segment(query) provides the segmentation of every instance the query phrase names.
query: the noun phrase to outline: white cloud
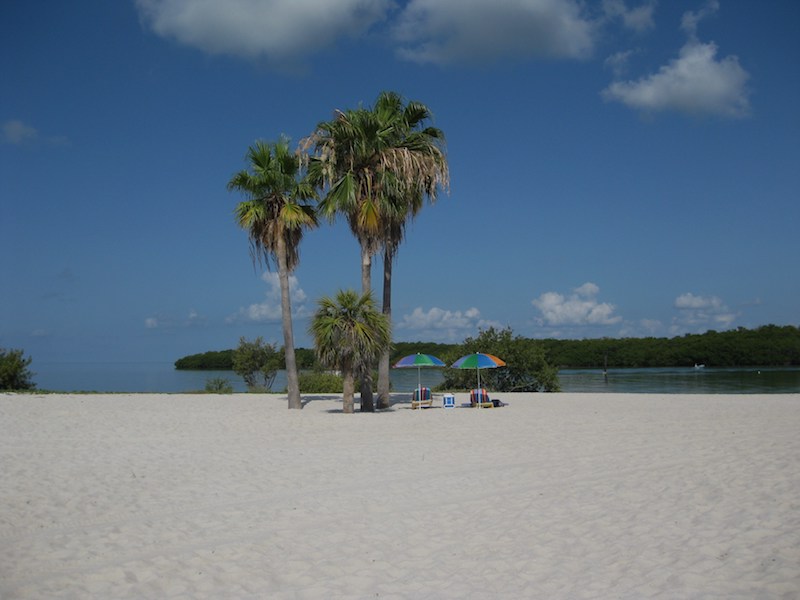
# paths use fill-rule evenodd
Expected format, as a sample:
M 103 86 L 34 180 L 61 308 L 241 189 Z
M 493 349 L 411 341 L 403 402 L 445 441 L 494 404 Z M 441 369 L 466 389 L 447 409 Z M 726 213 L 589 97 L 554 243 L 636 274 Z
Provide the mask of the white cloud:
M 663 328 L 663 324 L 659 320 L 653 319 L 641 319 L 639 322 L 640 327 L 650 335 L 654 335 L 660 332 Z
M 575 294 L 582 297 L 589 297 L 596 296 L 599 292 L 600 288 L 595 283 L 588 282 L 574 289 Z
M 606 100 L 621 102 L 629 107 L 647 112 L 668 111 L 672 110 L 697 115 L 711 115 L 736 118 L 748 115 L 750 111 L 749 92 L 746 85 L 750 75 L 740 66 L 738 57 L 731 55 L 720 59 L 716 57 L 718 48 L 714 42 L 702 43 L 697 38 L 696 32 L 699 21 L 716 11 L 718 7 L 717 1 L 711 1 L 698 13 L 688 12 L 683 15 L 682 28 L 687 34 L 689 39 L 679 52 L 679 56 L 660 68 L 658 72 L 634 81 L 615 81 L 601 93 Z
M 596 24 L 584 15 L 581 3 L 572 0 L 411 0 L 402 14 L 394 30 L 395 37 L 403 47 L 397 53 L 402 57 L 415 62 L 442 65 L 456 63 L 490 63 L 502 58 L 552 57 L 557 58 L 586 58 L 593 50 Z
M 261 278 L 267 285 L 264 301 L 240 308 L 237 312 L 226 318 L 226 323 L 249 322 L 267 322 L 280 320 L 282 316 L 280 289 L 280 285 L 277 273 L 271 272 L 265 272 Z M 292 307 L 292 316 L 295 317 L 307 314 L 305 303 L 307 296 L 300 286 L 296 276 L 290 275 L 289 279 L 290 299 Z
M 628 68 L 629 58 L 637 51 L 630 50 L 626 51 L 622 51 L 614 54 L 605 59 L 604 66 L 612 70 L 615 78 L 620 78 L 627 72 Z
M 739 64 L 737 56 L 729 56 L 721 60 L 716 60 L 717 47 L 713 42 L 708 44 L 689 42 L 681 49 L 679 57 L 660 69 L 658 73 L 636 81 L 616 81 L 602 92 L 604 99 L 619 101 L 632 108 L 647 111 L 662 111 L 671 110 L 700 115 L 704 114 L 728 117 L 743 117 L 749 113 L 749 95 L 746 85 L 749 75 Z
M 19 120 L 8 120 L 3 125 L 3 138 L 5 142 L 12 144 L 22 144 L 26 142 L 35 141 L 38 137 L 38 133 L 36 129 L 27 125 Z
M 423 333 L 426 339 L 432 341 L 460 341 L 467 337 L 476 335 L 479 330 L 491 327 L 499 328 L 502 326 L 497 322 L 483 319 L 479 310 L 473 307 L 463 311 L 452 311 L 435 307 L 425 311 L 420 307 L 416 307 L 411 314 L 404 315 L 396 328 Z
M 541 322 L 550 326 L 573 325 L 612 325 L 622 322 L 622 317 L 613 314 L 615 309 L 613 304 L 600 302 L 595 298 L 599 292 L 599 287 L 592 283 L 586 283 L 574 290 L 568 297 L 556 292 L 545 292 L 536 299 L 532 300 L 532 304 L 541 312 L 542 317 Z
M 69 144 L 69 140 L 63 136 L 41 136 L 37 129 L 17 119 L 13 119 L 3 123 L 2 130 L 2 140 L 6 143 L 17 145 L 43 143 L 52 146 L 64 146 Z
M 691 293 L 686 293 L 676 297 L 674 304 L 675 308 L 682 309 L 691 309 L 714 308 L 721 306 L 722 302 L 718 297 L 708 297 L 696 296 Z
M 688 331 L 702 331 L 709 328 L 729 328 L 738 315 L 734 312 L 717 296 L 699 296 L 688 292 L 677 297 L 674 302 L 674 306 L 679 312 L 678 316 L 674 318 L 671 329 L 673 333 L 680 333 Z
M 174 329 L 201 326 L 206 323 L 206 318 L 202 316 L 194 309 L 191 309 L 186 317 L 177 317 L 173 315 L 165 314 L 161 314 L 145 318 L 144 325 L 146 329 Z
M 392 4 L 389 0 L 253 0 L 136 0 L 136 4 L 143 21 L 157 34 L 213 54 L 223 54 L 251 58 L 265 58 L 274 62 L 293 62 L 333 43 L 339 38 L 361 34 L 376 22 L 383 20 Z
M 618 336 L 623 338 L 630 337 L 650 337 L 663 335 L 666 331 L 662 322 L 656 319 L 645 319 L 630 322 L 626 321 L 619 327 Z
M 618 18 L 622 20 L 624 26 L 637 32 L 641 33 L 655 26 L 653 15 L 656 5 L 655 0 L 650 0 L 636 7 L 629 9 L 623 0 L 603 0 L 602 7 L 606 15 L 611 18 Z
M 681 29 L 688 35 L 691 40 L 696 40 L 697 28 L 700 21 L 716 12 L 719 8 L 719 4 L 718 0 L 708 0 L 705 6 L 697 12 L 688 11 L 683 14 L 681 24 Z

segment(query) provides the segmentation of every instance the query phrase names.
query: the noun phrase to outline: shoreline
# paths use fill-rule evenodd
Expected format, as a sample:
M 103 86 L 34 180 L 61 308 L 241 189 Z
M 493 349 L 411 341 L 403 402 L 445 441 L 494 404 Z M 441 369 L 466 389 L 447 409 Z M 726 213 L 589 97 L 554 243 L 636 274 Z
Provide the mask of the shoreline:
M 310 395 L 303 411 L 288 411 L 285 394 L 0 394 L 0 539 L 0 598 L 98 597 L 443 598 L 634 598 L 663 597 L 788 598 L 800 594 L 800 522 L 796 499 L 800 484 L 800 394 L 495 394 L 510 405 L 497 409 L 409 409 L 408 394 L 392 394 L 397 401 L 390 410 L 341 416 L 341 395 Z M 457 406 L 469 397 L 457 393 Z
M 567 393 L 766 393 L 795 393 L 800 391 L 800 367 L 730 369 L 708 367 L 704 369 L 682 368 L 610 369 L 607 378 L 600 369 L 561 369 L 559 375 L 562 390 Z M 211 371 L 177 371 L 169 363 L 120 363 L 101 367 L 93 363 L 87 363 L 80 367 L 52 365 L 48 369 L 43 365 L 40 372 L 35 373 L 34 382 L 43 391 L 67 393 L 77 392 L 122 393 L 203 393 L 210 378 L 226 379 L 233 387 L 235 393 L 247 393 L 243 381 L 229 372 Z M 419 374 L 412 369 L 392 369 L 390 373 L 393 392 L 410 392 L 417 384 L 419 375 L 427 387 L 436 388 L 443 382 L 442 375 L 434 369 L 424 370 Z M 285 371 L 278 371 L 273 390 L 286 389 Z

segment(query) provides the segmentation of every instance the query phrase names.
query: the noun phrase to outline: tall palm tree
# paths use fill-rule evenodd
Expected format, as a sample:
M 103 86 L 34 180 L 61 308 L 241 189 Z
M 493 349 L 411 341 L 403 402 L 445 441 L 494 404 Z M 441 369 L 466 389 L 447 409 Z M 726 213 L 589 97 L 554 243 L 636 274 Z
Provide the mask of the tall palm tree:
M 289 275 L 299 263 L 299 245 L 305 229 L 317 226 L 315 208 L 306 201 L 316 198 L 315 188 L 301 175 L 301 160 L 296 154 L 290 151 L 288 138 L 281 138 L 277 143 L 257 142 L 247 150 L 248 170 L 243 170 L 235 174 L 228 183 L 228 189 L 242 191 L 249 198 L 238 204 L 235 210 L 236 222 L 244 229 L 248 230 L 253 260 L 263 261 L 269 269 L 271 258 L 276 262 L 281 293 L 282 322 L 288 390 L 288 408 L 293 409 L 302 409 L 292 326 Z
M 327 188 L 327 193 L 320 203 L 319 212 L 333 222 L 337 213 L 345 214 L 352 232 L 360 244 L 362 293 L 371 293 L 371 259 L 379 247 L 378 205 L 375 190 L 381 186 L 377 183 L 380 140 L 378 124 L 369 111 L 361 108 L 356 110 L 339 111 L 336 117 L 331 121 L 319 123 L 314 133 L 301 143 L 306 150 L 313 146 L 317 154 L 309 163 L 309 174 L 317 186 Z M 361 394 L 361 411 L 374 411 L 370 365 L 359 375 L 362 381 Z
M 361 247 L 362 292 L 371 292 L 371 275 L 372 257 L 382 248 L 390 248 L 390 265 L 403 234 L 405 221 L 418 212 L 424 196 L 434 201 L 438 187 L 448 185 L 449 175 L 443 147 L 444 137 L 441 131 L 423 124 L 431 117 L 429 109 L 419 102 L 408 102 L 405 106 L 401 96 L 393 92 L 381 92 L 373 108 L 340 111 L 333 120 L 318 124 L 316 131 L 302 143 L 307 148 L 314 147 L 316 153 L 309 170 L 317 184 L 327 187 L 327 194 L 320 204 L 320 212 L 329 218 L 344 214 Z M 379 370 L 380 406 L 388 406 L 388 352 L 380 360 L 386 367 Z M 372 404 L 371 385 L 368 389 L 362 388 L 362 402 L 370 411 Z M 383 310 L 391 319 L 391 303 L 386 301 L 385 293 Z M 391 268 L 388 272 L 390 297 Z
M 372 364 L 377 358 L 391 343 L 390 323 L 383 314 L 376 309 L 371 293 L 359 295 L 354 290 L 339 291 L 335 299 L 324 297 L 318 301 L 318 309 L 313 318 L 309 330 L 315 340 L 315 348 L 318 360 L 323 366 L 340 370 L 343 377 L 343 413 L 354 413 L 355 375 L 363 370 L 364 366 Z M 362 411 L 364 410 L 362 397 Z
M 447 188 L 449 181 L 449 172 L 444 149 L 444 133 L 436 128 L 423 126 L 425 122 L 431 119 L 431 113 L 424 104 L 412 101 L 403 107 L 401 98 L 395 94 L 388 94 L 380 97 L 375 109 L 385 115 L 384 120 L 394 122 L 397 134 L 418 162 L 416 178 L 401 182 L 389 190 L 381 239 L 384 258 L 383 264 L 384 268 L 383 311 L 391 321 L 391 287 L 393 263 L 400 245 L 405 238 L 406 226 L 422 209 L 426 196 L 432 204 L 436 199 L 439 187 Z M 389 384 L 390 354 L 387 350 L 379 359 L 379 377 L 378 386 L 379 408 L 390 407 Z

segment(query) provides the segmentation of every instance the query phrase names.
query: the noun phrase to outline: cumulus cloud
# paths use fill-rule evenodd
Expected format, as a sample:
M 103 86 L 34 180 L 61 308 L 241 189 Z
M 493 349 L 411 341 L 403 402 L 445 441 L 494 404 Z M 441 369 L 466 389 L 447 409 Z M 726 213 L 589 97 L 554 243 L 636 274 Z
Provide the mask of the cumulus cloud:
M 643 318 L 636 321 L 624 321 L 618 330 L 617 335 L 622 338 L 631 337 L 650 337 L 662 335 L 666 333 L 666 329 L 660 320 Z
M 416 307 L 411 314 L 404 315 L 397 325 L 398 329 L 424 333 L 427 339 L 434 341 L 453 341 L 462 340 L 468 336 L 476 334 L 478 330 L 485 329 L 492 327 L 498 328 L 502 327 L 498 322 L 487 320 L 481 317 L 480 311 L 476 308 L 470 308 L 464 311 L 452 311 L 435 307 L 425 311 L 420 307 Z
M 624 0 L 603 0 L 602 7 L 607 17 L 621 19 L 624 26 L 638 33 L 641 33 L 656 26 L 653 17 L 656 4 L 655 0 L 650 0 L 632 8 L 628 8 Z
M 699 115 L 709 115 L 738 118 L 750 114 L 749 91 L 746 86 L 749 75 L 740 65 L 736 55 L 717 59 L 717 46 L 714 42 L 702 43 L 697 39 L 696 32 L 699 21 L 716 11 L 718 4 L 710 1 L 705 9 L 697 13 L 688 12 L 683 15 L 682 29 L 687 33 L 689 39 L 679 52 L 679 56 L 660 68 L 658 72 L 634 81 L 615 81 L 601 93 L 607 101 L 618 101 L 632 108 L 648 112 L 666 111 L 670 110 Z
M 391 0 L 286 0 L 179 0 L 136 0 L 136 6 L 144 23 L 160 36 L 175 39 L 181 43 L 214 54 L 222 54 L 248 58 L 263 58 L 275 62 L 294 62 L 300 57 L 307 56 L 333 43 L 340 38 L 359 35 L 384 18 L 392 4 Z
M 262 279 L 267 283 L 267 288 L 264 301 L 252 304 L 246 307 L 242 307 L 235 313 L 226 318 L 226 323 L 255 322 L 266 322 L 282 320 L 282 313 L 280 291 L 280 285 L 277 273 L 267 272 L 262 275 Z M 305 303 L 307 297 L 295 276 L 289 275 L 290 300 L 292 305 L 292 317 L 307 315 Z
M 672 333 L 679 333 L 687 330 L 698 331 L 708 328 L 729 328 L 738 315 L 733 311 L 717 296 L 702 296 L 686 293 L 677 297 L 674 302 L 674 306 L 679 312 L 678 316 L 673 319 Z
M 545 292 L 531 302 L 542 313 L 541 322 L 550 326 L 575 325 L 613 325 L 621 322 L 623 318 L 614 314 L 615 308 L 613 304 L 598 301 L 596 297 L 599 292 L 599 287 L 595 284 L 588 282 L 573 290 L 570 295 L 566 296 L 556 292 Z
M 708 297 L 696 296 L 691 293 L 686 293 L 677 297 L 674 302 L 675 308 L 682 309 L 695 309 L 719 307 L 721 304 L 721 300 L 716 297 Z
M 628 68 L 629 58 L 637 51 L 631 50 L 626 51 L 622 51 L 614 54 L 605 59 L 604 66 L 612 70 L 615 78 L 620 78 L 627 72 Z
M 173 315 L 163 314 L 155 315 L 145 318 L 144 325 L 146 329 L 174 329 L 201 326 L 206 322 L 206 318 L 202 316 L 194 309 L 190 309 L 188 315 L 184 317 L 177 317 Z
M 616 100 L 632 108 L 653 112 L 671 110 L 693 114 L 701 114 L 729 117 L 743 117 L 749 113 L 749 94 L 745 85 L 750 75 L 740 66 L 736 56 L 729 56 L 721 60 L 716 59 L 717 48 L 715 44 L 690 42 L 681 49 L 679 57 L 660 69 L 658 73 L 636 81 L 616 81 L 603 91 L 603 97 L 607 100 Z
M 719 8 L 719 4 L 718 0 L 708 0 L 704 6 L 698 12 L 688 11 L 683 14 L 681 24 L 681 29 L 688 35 L 691 40 L 696 40 L 697 28 L 700 21 L 714 14 Z
M 542 57 L 565 58 L 584 58 L 590 55 L 594 46 L 597 24 L 585 15 L 581 3 L 573 0 L 411 0 L 401 15 L 394 29 L 394 37 L 401 45 L 398 54 L 403 58 L 420 63 L 431 63 L 441 65 L 463 63 L 490 63 L 502 58 L 529 58 Z
M 641 319 L 639 322 L 640 327 L 650 335 L 654 335 L 660 332 L 663 328 L 663 324 L 659 320 L 653 319 Z

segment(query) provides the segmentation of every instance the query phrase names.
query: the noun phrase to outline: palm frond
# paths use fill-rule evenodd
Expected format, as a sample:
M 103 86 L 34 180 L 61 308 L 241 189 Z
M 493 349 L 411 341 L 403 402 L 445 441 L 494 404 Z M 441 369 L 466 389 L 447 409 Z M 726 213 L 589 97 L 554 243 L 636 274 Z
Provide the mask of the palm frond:
M 262 262 L 269 268 L 272 259 L 276 259 L 280 240 L 285 244 L 287 267 L 290 271 L 296 266 L 299 255 L 298 248 L 304 229 L 316 226 L 317 222 L 314 208 L 306 202 L 315 197 L 315 189 L 311 182 L 301 176 L 301 156 L 290 151 L 288 138 L 283 137 L 276 143 L 257 141 L 248 148 L 247 157 L 249 169 L 237 172 L 227 184 L 228 191 L 241 191 L 248 198 L 236 207 L 234 216 L 237 224 L 248 232 L 253 260 Z

